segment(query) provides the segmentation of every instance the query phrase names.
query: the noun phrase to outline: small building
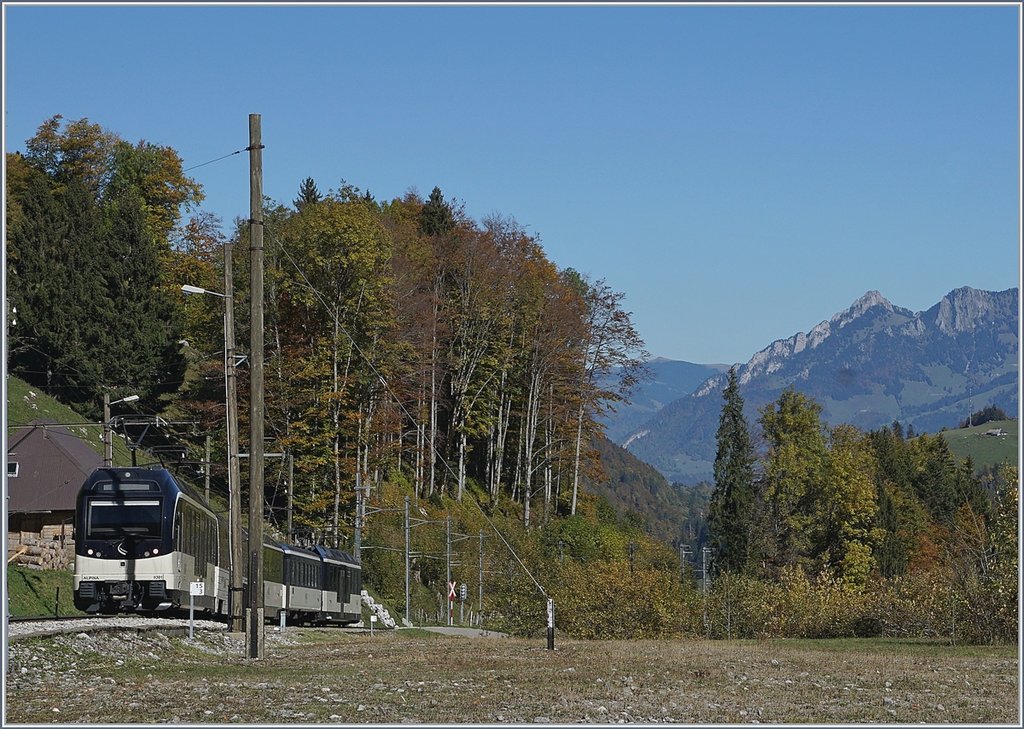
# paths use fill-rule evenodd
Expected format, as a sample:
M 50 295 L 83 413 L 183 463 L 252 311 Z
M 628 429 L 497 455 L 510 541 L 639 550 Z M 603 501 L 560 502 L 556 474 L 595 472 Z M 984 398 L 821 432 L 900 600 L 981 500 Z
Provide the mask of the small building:
M 27 532 L 60 531 L 62 526 L 70 540 L 77 493 L 83 482 L 94 469 L 103 465 L 102 456 L 81 438 L 62 426 L 46 421 L 33 421 L 29 427 L 21 428 L 9 439 L 7 461 L 8 525 L 9 532 Z
M 984 432 L 983 435 L 987 436 L 996 437 L 1000 437 L 1006 435 L 1006 432 L 1001 428 L 994 428 L 996 429 L 991 429 Z

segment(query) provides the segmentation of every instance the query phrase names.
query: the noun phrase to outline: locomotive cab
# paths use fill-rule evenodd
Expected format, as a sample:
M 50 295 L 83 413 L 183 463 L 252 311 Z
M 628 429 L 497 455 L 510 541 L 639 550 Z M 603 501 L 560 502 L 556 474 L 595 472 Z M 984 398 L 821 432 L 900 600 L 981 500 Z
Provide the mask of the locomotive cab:
M 139 610 L 148 611 L 170 608 L 173 604 L 168 594 L 168 580 L 175 572 L 174 514 L 180 487 L 167 470 L 132 468 L 99 468 L 86 480 L 77 497 L 75 523 L 76 532 L 74 589 L 75 605 L 81 611 L 110 613 Z

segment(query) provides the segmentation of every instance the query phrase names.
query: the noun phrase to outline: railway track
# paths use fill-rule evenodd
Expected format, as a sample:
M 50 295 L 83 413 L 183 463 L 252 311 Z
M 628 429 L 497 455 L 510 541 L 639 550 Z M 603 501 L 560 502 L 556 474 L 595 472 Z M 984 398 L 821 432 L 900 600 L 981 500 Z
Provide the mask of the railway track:
M 48 617 L 11 618 L 7 627 L 9 640 L 14 641 L 35 637 L 51 636 L 66 633 L 85 633 L 116 630 L 141 631 L 157 630 L 169 634 L 187 634 L 190 621 L 186 618 L 165 618 L 113 615 L 109 616 L 72 616 L 60 618 Z M 204 619 L 196 619 L 194 624 L 195 630 L 224 631 L 228 628 L 225 623 Z

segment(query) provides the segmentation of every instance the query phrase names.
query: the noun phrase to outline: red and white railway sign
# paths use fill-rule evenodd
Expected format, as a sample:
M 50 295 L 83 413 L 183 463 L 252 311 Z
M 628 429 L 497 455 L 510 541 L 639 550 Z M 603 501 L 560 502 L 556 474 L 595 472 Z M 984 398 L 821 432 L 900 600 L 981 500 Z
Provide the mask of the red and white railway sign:
M 456 597 L 456 582 L 453 581 L 448 583 L 449 592 L 448 596 L 450 601 L 455 601 Z

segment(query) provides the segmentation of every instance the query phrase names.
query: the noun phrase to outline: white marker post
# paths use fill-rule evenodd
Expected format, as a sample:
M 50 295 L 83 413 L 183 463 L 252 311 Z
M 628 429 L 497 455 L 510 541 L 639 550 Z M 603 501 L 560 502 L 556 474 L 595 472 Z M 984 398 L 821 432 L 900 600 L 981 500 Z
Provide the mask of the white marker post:
M 554 650 L 554 604 L 553 599 L 547 599 L 547 650 Z
M 378 622 L 377 621 L 377 616 L 375 615 L 371 615 L 370 618 L 370 628 L 371 638 L 373 635 L 373 629 L 374 623 Z
M 189 625 L 189 637 L 191 640 L 194 636 L 194 596 L 203 596 L 205 593 L 205 583 L 200 581 L 195 581 L 190 583 Z

